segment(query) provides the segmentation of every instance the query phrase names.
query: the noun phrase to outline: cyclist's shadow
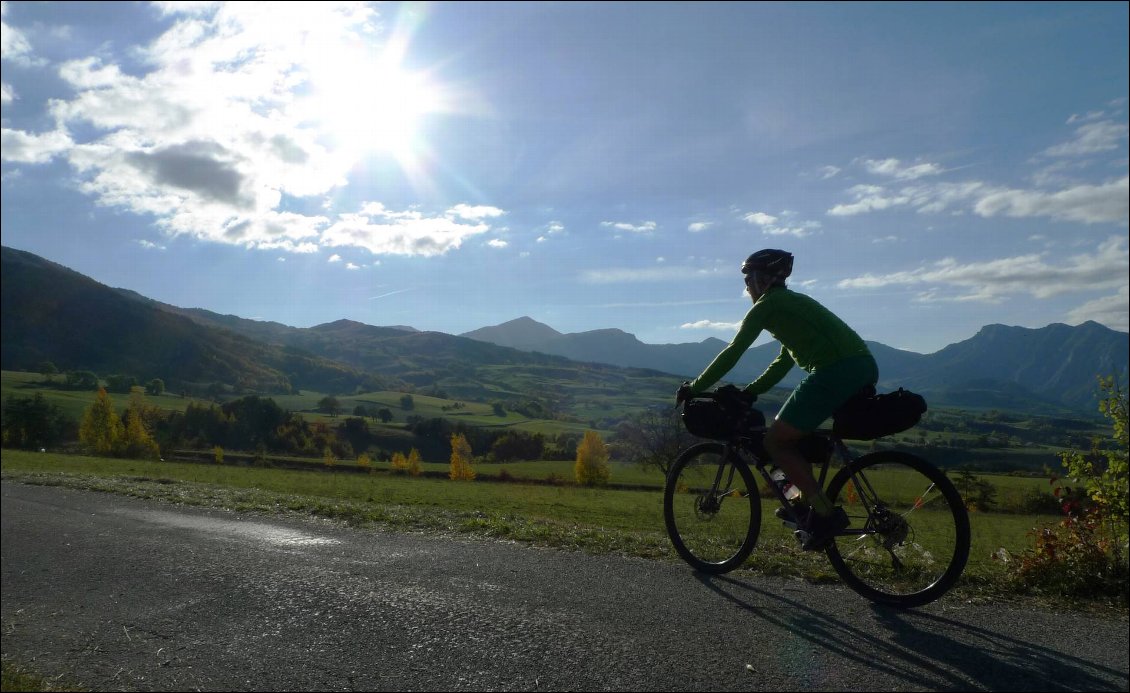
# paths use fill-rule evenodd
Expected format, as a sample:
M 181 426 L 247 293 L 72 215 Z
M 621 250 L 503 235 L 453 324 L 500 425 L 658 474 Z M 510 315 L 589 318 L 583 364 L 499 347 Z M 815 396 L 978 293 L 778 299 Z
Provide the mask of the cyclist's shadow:
M 1127 673 L 960 621 L 924 612 L 873 605 L 874 621 L 890 633 L 890 637 L 879 636 L 845 620 L 774 592 L 767 591 L 732 577 L 695 573 L 697 579 L 707 588 L 767 622 L 837 656 L 855 662 L 869 670 L 907 681 L 915 687 L 931 690 L 966 690 L 971 689 L 1021 691 L 1114 690 L 1110 681 L 1122 678 L 1121 690 L 1126 690 Z M 749 592 L 751 599 L 745 598 L 739 591 Z

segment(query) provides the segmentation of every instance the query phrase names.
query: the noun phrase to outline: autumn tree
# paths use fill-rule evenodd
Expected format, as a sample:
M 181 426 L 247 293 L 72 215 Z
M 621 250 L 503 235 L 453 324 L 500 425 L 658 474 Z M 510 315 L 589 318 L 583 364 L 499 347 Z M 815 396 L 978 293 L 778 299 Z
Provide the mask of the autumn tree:
M 99 388 L 94 401 L 85 413 L 79 431 L 80 441 L 89 446 L 99 455 L 109 455 L 116 454 L 120 448 L 125 434 L 124 428 L 115 410 L 112 402 L 105 388 Z
M 160 455 L 158 445 L 152 437 L 147 421 L 153 414 L 149 412 L 143 396 L 139 390 L 135 389 L 131 394 L 130 403 L 125 415 L 124 434 L 122 442 L 122 454 L 127 457 L 136 458 L 158 459 Z
M 577 448 L 575 468 L 575 478 L 579 484 L 591 486 L 607 484 L 610 476 L 610 471 L 608 463 L 609 454 L 606 446 L 601 437 L 597 432 L 589 430 L 585 434 L 583 439 Z
M 451 443 L 452 451 L 450 461 L 450 468 L 449 477 L 453 480 L 473 480 L 476 474 L 472 467 L 472 449 L 465 436 L 461 433 L 451 435 Z
M 421 458 L 419 451 L 415 448 L 412 448 L 407 458 L 407 471 L 412 476 L 420 476 L 422 471 Z

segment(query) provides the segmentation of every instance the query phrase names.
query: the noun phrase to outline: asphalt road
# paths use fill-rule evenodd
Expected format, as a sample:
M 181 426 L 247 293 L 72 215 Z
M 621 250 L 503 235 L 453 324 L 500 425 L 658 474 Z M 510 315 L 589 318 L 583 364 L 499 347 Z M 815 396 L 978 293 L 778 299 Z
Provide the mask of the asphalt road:
M 2 495 L 2 654 L 49 676 L 60 675 L 94 690 L 681 690 L 986 690 L 1039 691 L 1129 689 L 1127 621 L 1003 604 L 970 604 L 951 596 L 912 612 L 875 607 L 845 588 L 739 574 L 731 578 L 702 578 L 681 564 L 538 549 L 517 544 L 353 529 L 330 523 L 185 508 L 105 494 L 4 482 Z

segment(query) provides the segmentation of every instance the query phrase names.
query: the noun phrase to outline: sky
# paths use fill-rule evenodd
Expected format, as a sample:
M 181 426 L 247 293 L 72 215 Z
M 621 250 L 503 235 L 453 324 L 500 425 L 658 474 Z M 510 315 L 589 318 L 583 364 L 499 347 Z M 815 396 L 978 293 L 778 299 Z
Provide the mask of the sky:
M 1128 3 L 1000 3 L 335 3 L 2 2 L 2 243 L 168 304 L 305 327 L 344 319 L 457 334 L 527 316 L 565 333 L 618 327 L 651 344 L 730 339 L 749 306 L 739 268 L 746 255 L 764 247 L 786 249 L 797 257 L 789 287 L 816 297 L 867 339 L 925 354 L 969 338 L 988 323 L 1037 327 L 1091 321 L 1128 331 Z

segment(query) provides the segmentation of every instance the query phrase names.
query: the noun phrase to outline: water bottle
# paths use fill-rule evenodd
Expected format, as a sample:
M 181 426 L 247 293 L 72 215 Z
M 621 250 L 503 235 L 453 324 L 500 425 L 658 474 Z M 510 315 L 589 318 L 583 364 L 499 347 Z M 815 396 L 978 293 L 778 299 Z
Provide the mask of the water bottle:
M 800 491 L 792 484 L 788 481 L 783 471 L 777 467 L 773 467 L 770 472 L 770 477 L 774 482 L 788 501 L 795 501 L 800 495 Z

